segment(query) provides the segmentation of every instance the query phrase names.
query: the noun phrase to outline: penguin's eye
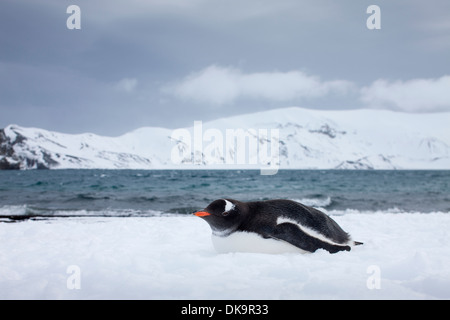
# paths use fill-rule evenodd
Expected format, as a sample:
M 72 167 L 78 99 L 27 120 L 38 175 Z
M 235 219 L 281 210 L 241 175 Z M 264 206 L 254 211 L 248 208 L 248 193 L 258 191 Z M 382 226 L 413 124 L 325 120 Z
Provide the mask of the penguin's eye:
M 227 216 L 231 214 L 233 214 L 233 215 L 238 213 L 238 211 L 234 208 L 231 209 L 227 211 L 224 211 L 222 214 L 222 216 Z
M 231 209 L 227 211 L 225 211 L 221 214 L 224 216 L 227 216 L 231 214 L 236 214 L 237 212 L 238 211 L 234 208 Z

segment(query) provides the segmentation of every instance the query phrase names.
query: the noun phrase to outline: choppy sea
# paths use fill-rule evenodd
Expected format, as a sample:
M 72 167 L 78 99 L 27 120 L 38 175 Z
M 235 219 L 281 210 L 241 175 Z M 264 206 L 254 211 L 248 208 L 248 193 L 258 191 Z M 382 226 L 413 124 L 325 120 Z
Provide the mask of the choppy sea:
M 245 201 L 250 201 L 283 198 L 295 200 L 311 206 L 317 207 L 331 214 L 344 214 L 348 212 L 369 214 L 373 212 L 439 212 L 450 213 L 450 171 L 427 171 L 331 170 L 280 170 L 276 175 L 261 175 L 259 170 L 32 170 L 28 171 L 0 171 L 0 221 L 8 222 L 26 219 L 44 219 L 53 217 L 98 216 L 114 216 L 118 217 L 167 215 L 172 214 L 189 214 L 196 210 L 206 207 L 211 201 L 221 198 L 229 198 Z

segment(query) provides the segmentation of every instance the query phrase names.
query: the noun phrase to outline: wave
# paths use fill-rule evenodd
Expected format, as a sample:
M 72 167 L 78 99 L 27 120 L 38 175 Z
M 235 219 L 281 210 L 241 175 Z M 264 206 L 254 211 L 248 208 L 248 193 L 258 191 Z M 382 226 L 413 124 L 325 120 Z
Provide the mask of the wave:
M 292 199 L 293 201 L 298 202 L 307 206 L 313 207 L 316 208 L 325 208 L 331 205 L 332 201 L 331 197 L 312 197 L 312 198 Z

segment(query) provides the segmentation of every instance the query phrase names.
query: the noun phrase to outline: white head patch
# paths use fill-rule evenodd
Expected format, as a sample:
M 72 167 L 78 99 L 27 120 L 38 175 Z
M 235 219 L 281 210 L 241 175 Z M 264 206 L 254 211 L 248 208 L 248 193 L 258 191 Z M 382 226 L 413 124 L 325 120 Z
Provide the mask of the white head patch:
M 235 205 L 231 202 L 225 199 L 222 199 L 225 201 L 225 205 L 224 212 L 227 212 L 232 210 L 233 208 L 234 210 Z

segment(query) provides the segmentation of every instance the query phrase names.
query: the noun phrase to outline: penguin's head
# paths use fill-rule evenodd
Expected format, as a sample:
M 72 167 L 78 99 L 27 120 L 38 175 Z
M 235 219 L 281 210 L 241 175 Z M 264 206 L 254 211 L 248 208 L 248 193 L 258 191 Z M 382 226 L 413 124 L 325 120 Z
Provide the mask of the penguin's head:
M 246 210 L 244 203 L 231 199 L 220 199 L 212 202 L 203 210 L 195 212 L 194 215 L 203 218 L 210 226 L 212 230 L 215 235 L 226 235 L 232 232 L 238 228 L 240 224 L 243 220 L 247 210 Z

